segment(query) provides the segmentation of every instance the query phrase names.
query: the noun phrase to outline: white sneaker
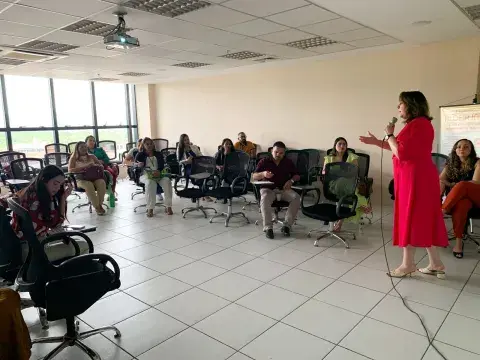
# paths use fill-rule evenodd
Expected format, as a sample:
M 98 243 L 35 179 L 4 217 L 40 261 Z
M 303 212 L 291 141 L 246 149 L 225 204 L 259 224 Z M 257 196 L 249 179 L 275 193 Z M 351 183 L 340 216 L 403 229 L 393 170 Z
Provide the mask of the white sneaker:
M 163 201 L 164 199 L 162 194 L 157 194 L 157 200 L 159 201 Z

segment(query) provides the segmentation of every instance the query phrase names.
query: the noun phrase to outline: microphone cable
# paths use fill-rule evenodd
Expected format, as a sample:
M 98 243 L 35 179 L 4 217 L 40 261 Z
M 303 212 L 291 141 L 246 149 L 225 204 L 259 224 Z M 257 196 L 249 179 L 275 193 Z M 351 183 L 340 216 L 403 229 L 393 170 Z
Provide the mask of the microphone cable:
M 383 159 L 384 151 L 385 137 L 382 141 L 381 148 L 380 179 L 380 195 L 381 199 L 380 216 L 380 224 L 382 237 L 383 247 L 384 254 L 388 273 L 390 273 L 390 267 L 386 250 L 386 244 L 384 235 L 383 220 Z M 443 360 L 448 360 L 444 354 L 433 344 L 434 338 L 430 338 L 429 332 L 420 314 L 413 310 L 408 304 L 406 300 L 400 293 L 396 287 L 392 277 L 388 276 L 395 291 L 401 299 L 404 306 L 407 310 L 416 315 L 420 322 L 424 330 L 430 346 L 440 355 Z M 422 355 L 422 360 L 426 353 L 426 352 Z

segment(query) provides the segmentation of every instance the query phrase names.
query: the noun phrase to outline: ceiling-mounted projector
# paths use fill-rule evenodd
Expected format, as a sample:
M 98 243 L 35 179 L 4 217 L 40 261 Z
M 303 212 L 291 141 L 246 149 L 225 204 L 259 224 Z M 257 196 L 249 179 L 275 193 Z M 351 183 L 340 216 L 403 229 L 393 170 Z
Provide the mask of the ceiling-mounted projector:
M 124 19 L 125 12 L 119 12 L 115 14 L 118 18 L 118 23 L 114 30 L 108 35 L 104 36 L 104 43 L 107 49 L 115 49 L 113 48 L 122 49 L 129 49 L 139 47 L 140 45 L 138 38 L 130 36 L 126 33 L 126 23 Z

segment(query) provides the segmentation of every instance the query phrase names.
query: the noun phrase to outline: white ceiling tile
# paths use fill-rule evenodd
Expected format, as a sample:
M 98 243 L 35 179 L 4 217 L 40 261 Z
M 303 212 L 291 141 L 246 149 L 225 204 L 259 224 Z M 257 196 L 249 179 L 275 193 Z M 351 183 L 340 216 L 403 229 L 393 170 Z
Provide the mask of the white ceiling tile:
M 209 56 L 185 51 L 186 52 L 181 52 L 169 55 L 167 58 L 175 60 L 178 60 L 178 62 L 195 62 L 208 63 L 210 64 L 215 62 L 217 60 L 213 57 Z
M 2 34 L 30 38 L 35 38 L 43 35 L 54 30 L 52 28 L 48 28 L 15 23 L 10 21 L 0 20 L 0 33 Z
M 341 17 L 336 14 L 326 10 L 314 5 L 310 5 L 281 13 L 267 17 L 267 19 L 272 21 L 292 27 L 298 27 L 311 24 L 334 19 Z
M 399 43 L 400 41 L 396 39 L 389 36 L 381 36 L 377 37 L 366 39 L 351 41 L 347 42 L 349 44 L 356 47 L 369 47 Z
M 30 41 L 31 39 L 23 37 L 19 37 L 8 35 L 6 35 L 0 34 L 0 44 L 3 45 L 17 46 L 23 43 Z
M 274 45 L 272 46 L 267 48 L 266 51 L 267 54 L 270 55 L 278 56 L 291 59 L 294 59 L 306 57 L 315 56 L 316 54 L 312 52 L 292 47 L 281 45 Z
M 85 46 L 93 44 L 100 41 L 101 37 L 85 34 L 61 30 L 57 30 L 42 37 L 38 40 L 56 42 L 60 43 L 73 45 L 78 46 Z
M 278 13 L 300 7 L 308 5 L 307 1 L 299 0 L 231 0 L 221 4 L 224 6 L 256 16 L 262 17 Z
M 152 45 L 150 46 L 142 47 L 135 52 L 135 54 L 137 54 L 155 57 L 163 57 L 167 56 L 171 54 L 177 53 L 180 51 L 176 50 L 163 48 L 156 46 Z
M 213 29 L 206 33 L 201 35 L 198 40 L 200 40 L 206 43 L 220 45 L 228 46 L 232 43 L 246 39 L 246 36 L 241 35 L 221 30 L 217 29 Z
M 205 44 L 203 43 L 198 41 L 185 39 L 178 39 L 173 41 L 172 41 L 162 44 L 161 46 L 167 49 L 171 49 L 189 51 L 193 51 L 199 48 Z
M 363 27 L 365 28 L 362 28 L 345 32 L 334 34 L 329 35 L 328 37 L 333 40 L 341 42 L 345 42 L 349 41 L 365 39 L 375 37 L 381 36 L 385 35 L 377 31 L 367 28 Z
M 254 20 L 234 25 L 227 28 L 225 30 L 244 35 L 253 37 L 280 31 L 287 29 L 285 26 L 269 21 L 262 19 L 256 19 Z
M 82 17 L 86 17 L 104 10 L 116 7 L 112 4 L 103 2 L 95 0 L 48 0 L 21 0 L 20 4 L 37 8 L 47 10 L 53 11 L 59 13 L 77 16 Z
M 109 57 L 121 55 L 121 52 L 119 52 L 112 50 L 103 49 L 88 47 L 81 47 L 67 51 L 69 53 L 81 55 L 85 55 L 95 57 L 100 57 L 109 58 Z
M 19 23 L 53 28 L 57 28 L 65 26 L 79 20 L 80 18 L 68 15 L 55 13 L 47 11 L 19 5 L 15 5 L 0 13 L 0 19 Z
M 233 10 L 220 6 L 216 5 L 215 6 L 211 6 L 179 16 L 176 18 L 199 24 L 214 27 L 224 27 L 254 19 L 252 16 Z
M 294 41 L 302 40 L 307 39 L 314 37 L 313 35 L 298 30 L 292 29 L 274 33 L 261 36 L 257 37 L 260 39 L 277 43 L 282 44 Z
M 267 49 L 273 45 L 271 42 L 268 42 L 261 40 L 253 38 L 246 38 L 246 39 L 231 43 L 230 46 L 235 49 L 237 49 L 241 51 L 249 51 L 263 53 Z
M 357 29 L 362 27 L 362 25 L 347 19 L 343 18 L 331 20 L 300 27 L 299 29 L 304 31 L 323 36 L 338 33 Z
M 326 54 L 340 52 L 344 51 L 353 50 L 356 48 L 352 46 L 347 44 L 339 43 L 335 43 L 337 44 L 332 44 L 327 46 L 323 46 L 311 48 L 309 50 L 314 52 L 317 54 Z
M 212 56 L 219 56 L 227 54 L 231 49 L 227 47 L 210 44 L 203 44 L 203 45 L 196 49 L 195 52 L 200 54 Z
M 129 35 L 139 38 L 139 39 L 141 46 L 144 45 L 157 45 L 170 41 L 175 40 L 179 39 L 178 38 L 167 35 L 149 32 L 142 30 L 133 30 L 129 32 Z

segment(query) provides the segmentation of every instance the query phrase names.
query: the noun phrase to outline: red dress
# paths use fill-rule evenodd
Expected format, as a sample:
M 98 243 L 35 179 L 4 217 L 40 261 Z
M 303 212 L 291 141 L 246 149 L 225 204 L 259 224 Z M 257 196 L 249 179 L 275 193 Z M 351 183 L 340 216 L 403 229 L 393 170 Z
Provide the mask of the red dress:
M 397 136 L 398 150 L 398 157 L 393 155 L 393 164 L 395 189 L 393 244 L 404 248 L 408 245 L 416 247 L 429 247 L 433 246 L 444 247 L 448 246 L 448 236 L 441 209 L 439 175 L 431 157 L 431 153 L 434 136 L 434 130 L 430 120 L 423 117 L 412 119 Z

